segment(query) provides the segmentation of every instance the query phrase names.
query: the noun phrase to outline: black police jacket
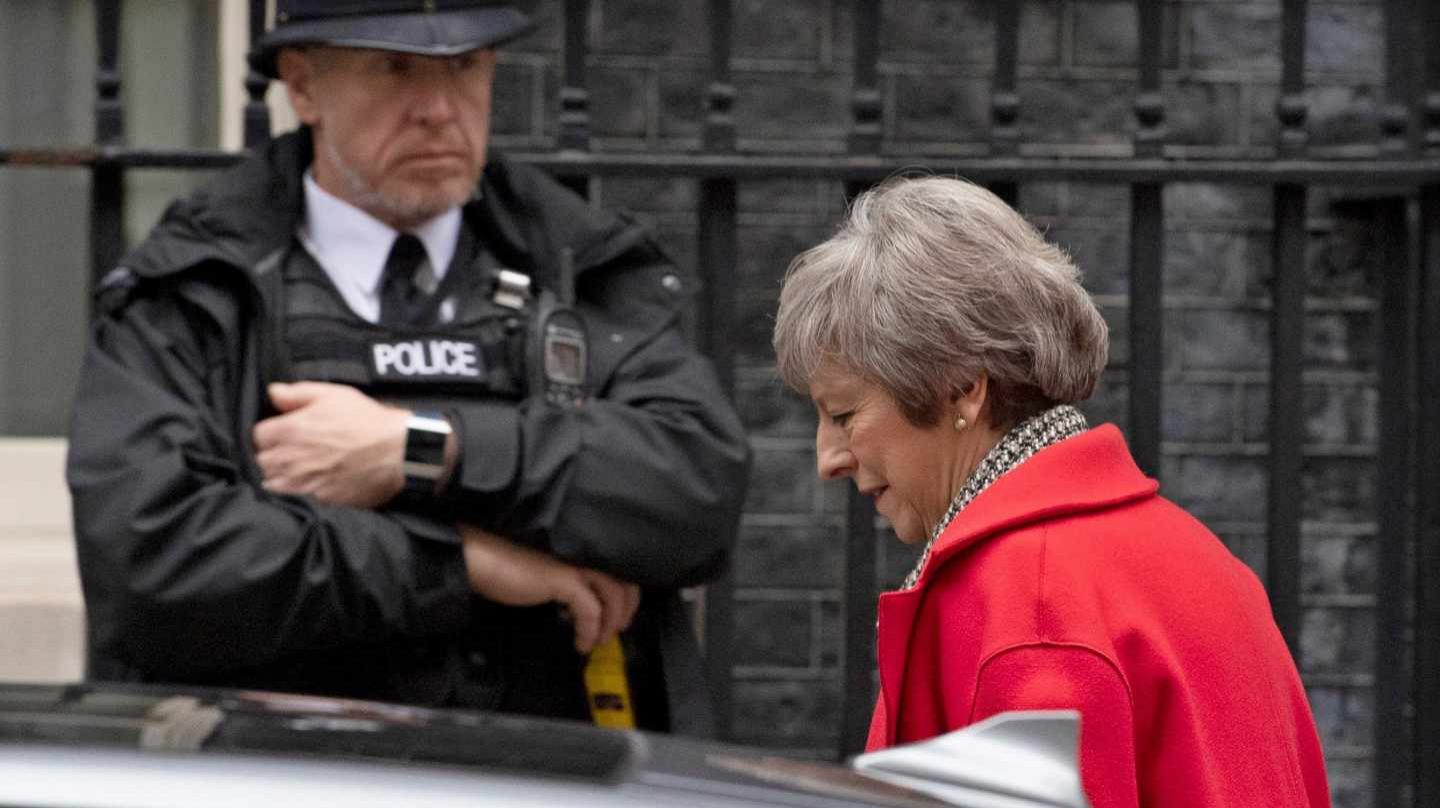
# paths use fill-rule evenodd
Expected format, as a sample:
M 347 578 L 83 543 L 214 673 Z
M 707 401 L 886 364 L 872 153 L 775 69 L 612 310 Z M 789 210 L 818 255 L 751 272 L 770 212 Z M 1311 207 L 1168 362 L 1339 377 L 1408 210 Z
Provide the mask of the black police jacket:
M 172 204 L 149 237 L 103 281 L 73 413 L 67 467 L 88 620 L 90 677 L 268 688 L 423 702 L 434 696 L 433 682 L 455 675 L 457 651 L 478 614 L 504 614 L 471 596 L 454 524 L 413 510 L 347 508 L 265 491 L 254 457 L 250 430 L 265 413 L 267 312 L 255 276 L 290 243 L 302 208 L 302 176 L 312 157 L 308 131 L 276 139 L 194 195 Z M 663 653 L 672 729 L 696 734 L 707 730 L 702 667 L 676 590 L 708 580 L 724 565 L 732 544 L 749 461 L 747 437 L 707 361 L 686 345 L 679 323 L 685 291 L 676 270 L 639 225 L 618 214 L 600 214 L 536 169 L 492 159 L 465 214 L 502 262 L 528 270 L 542 286 L 552 279 L 562 247 L 574 249 L 578 304 L 591 329 L 590 401 L 581 409 L 487 399 L 454 402 L 464 458 L 453 492 L 467 522 L 642 585 L 642 617 Z

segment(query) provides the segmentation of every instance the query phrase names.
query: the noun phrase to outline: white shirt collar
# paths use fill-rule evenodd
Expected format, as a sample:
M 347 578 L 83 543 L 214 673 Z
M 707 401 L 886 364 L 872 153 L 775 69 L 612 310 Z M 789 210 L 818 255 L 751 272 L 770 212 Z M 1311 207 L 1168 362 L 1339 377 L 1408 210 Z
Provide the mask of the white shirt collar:
M 325 190 L 315 181 L 312 170 L 304 174 L 305 212 L 296 234 L 344 294 L 350 289 L 378 299 L 378 287 L 385 262 L 398 231 L 359 208 Z M 455 253 L 461 222 L 461 211 L 457 205 L 411 230 L 423 244 L 437 281 L 443 278 Z

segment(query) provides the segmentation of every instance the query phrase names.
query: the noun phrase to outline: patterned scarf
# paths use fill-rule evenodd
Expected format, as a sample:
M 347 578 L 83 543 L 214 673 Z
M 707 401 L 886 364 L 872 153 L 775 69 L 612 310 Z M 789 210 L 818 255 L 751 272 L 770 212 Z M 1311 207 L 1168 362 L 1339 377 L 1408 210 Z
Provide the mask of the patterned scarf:
M 947 511 L 932 532 L 916 565 L 903 582 L 902 589 L 910 589 L 915 586 L 928 560 L 933 544 L 954 518 L 977 496 L 1001 476 L 1015 468 L 1042 449 L 1083 432 L 1089 425 L 1078 409 L 1069 405 L 1059 405 L 1029 418 L 1013 427 L 985 456 L 952 500 Z

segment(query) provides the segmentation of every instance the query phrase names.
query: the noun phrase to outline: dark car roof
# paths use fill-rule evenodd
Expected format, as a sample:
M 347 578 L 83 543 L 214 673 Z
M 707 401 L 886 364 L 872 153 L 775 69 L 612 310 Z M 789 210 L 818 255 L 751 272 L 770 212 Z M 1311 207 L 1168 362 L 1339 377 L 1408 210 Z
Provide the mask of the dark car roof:
M 747 749 L 635 732 L 608 730 L 584 724 L 477 712 L 428 709 L 381 703 L 262 692 L 175 689 L 143 686 L 0 685 L 0 750 L 58 746 L 66 749 L 158 753 L 208 760 L 241 755 L 348 764 L 368 762 L 467 771 L 554 781 L 597 791 L 640 786 L 746 804 L 812 806 L 937 806 L 935 799 L 833 765 L 792 760 Z

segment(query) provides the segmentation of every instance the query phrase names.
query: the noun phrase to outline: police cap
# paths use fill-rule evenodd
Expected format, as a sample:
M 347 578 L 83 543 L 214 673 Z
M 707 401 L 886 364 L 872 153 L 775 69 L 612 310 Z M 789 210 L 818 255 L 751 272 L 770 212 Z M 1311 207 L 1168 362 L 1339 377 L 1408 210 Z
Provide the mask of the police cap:
M 283 47 L 318 44 L 397 51 L 424 55 L 449 56 L 480 48 L 496 47 L 528 32 L 533 24 L 514 2 L 503 0 L 275 0 L 275 27 L 257 40 L 248 56 L 251 66 L 261 74 L 277 79 L 277 52 Z

